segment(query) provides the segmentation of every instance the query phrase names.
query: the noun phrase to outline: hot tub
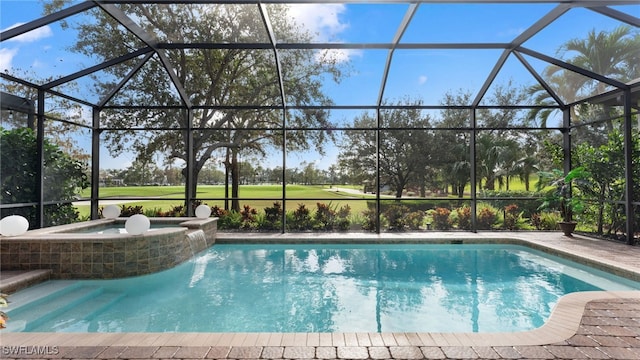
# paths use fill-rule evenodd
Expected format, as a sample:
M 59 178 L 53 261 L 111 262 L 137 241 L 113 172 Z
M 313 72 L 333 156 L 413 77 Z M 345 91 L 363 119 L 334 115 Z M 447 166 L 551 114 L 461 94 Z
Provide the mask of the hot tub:
M 132 235 L 125 232 L 103 230 L 123 228 L 126 218 L 93 220 L 85 222 L 32 230 L 21 236 L 3 237 L 0 243 L 0 270 L 24 270 L 51 269 L 53 278 L 63 279 L 96 278 L 116 278 L 143 275 L 171 268 L 189 259 L 195 254 L 206 249 L 215 243 L 217 224 L 217 218 L 200 219 L 184 218 L 150 218 L 152 229 L 140 235 Z

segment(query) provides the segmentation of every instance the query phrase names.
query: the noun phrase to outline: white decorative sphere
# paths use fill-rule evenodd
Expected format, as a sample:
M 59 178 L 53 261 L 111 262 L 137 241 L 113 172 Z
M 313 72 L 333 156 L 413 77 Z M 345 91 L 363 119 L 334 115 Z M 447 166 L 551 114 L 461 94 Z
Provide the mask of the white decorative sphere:
M 0 234 L 6 236 L 17 236 L 26 233 L 29 227 L 29 223 L 27 219 L 22 216 L 16 215 L 10 215 L 0 220 Z
M 125 229 L 129 234 L 134 235 L 139 235 L 145 233 L 150 227 L 150 222 L 149 218 L 144 215 L 140 214 L 136 214 L 128 218 L 125 223 Z
M 104 218 L 109 219 L 117 218 L 120 214 L 121 213 L 120 208 L 116 205 L 107 205 L 107 206 L 103 208 L 102 214 Z
M 206 205 L 203 204 L 196 207 L 195 212 L 196 217 L 199 218 L 204 219 L 210 217 L 211 213 L 211 208 L 207 205 Z

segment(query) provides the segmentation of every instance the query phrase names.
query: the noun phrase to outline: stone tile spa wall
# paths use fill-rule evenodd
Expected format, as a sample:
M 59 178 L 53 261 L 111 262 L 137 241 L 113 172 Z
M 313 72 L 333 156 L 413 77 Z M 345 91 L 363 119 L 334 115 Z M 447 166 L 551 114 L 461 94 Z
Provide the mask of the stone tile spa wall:
M 99 278 L 116 278 L 141 275 L 156 272 L 173 267 L 191 258 L 193 254 L 203 250 L 215 243 L 217 218 L 206 219 L 174 218 L 175 226 L 159 228 L 141 235 L 80 233 L 76 232 L 79 227 L 103 226 L 121 222 L 121 219 L 113 220 L 97 220 L 79 224 L 73 224 L 31 231 L 21 236 L 3 237 L 0 242 L 0 258 L 1 270 L 21 270 L 52 269 L 52 278 L 64 279 Z

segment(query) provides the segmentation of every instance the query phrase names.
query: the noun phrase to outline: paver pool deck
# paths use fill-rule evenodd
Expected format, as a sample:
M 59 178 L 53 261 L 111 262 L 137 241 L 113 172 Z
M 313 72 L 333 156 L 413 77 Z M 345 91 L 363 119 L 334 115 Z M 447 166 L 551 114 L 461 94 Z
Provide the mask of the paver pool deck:
M 297 359 L 640 359 L 640 291 L 619 292 L 585 292 L 568 294 L 560 300 L 548 321 L 541 327 L 530 331 L 510 333 L 12 333 L 0 332 L 0 358 L 13 359 L 55 358 L 76 359 Z M 569 238 L 555 232 L 473 233 L 427 233 L 414 234 L 312 234 L 258 235 L 263 241 L 274 242 L 324 241 L 338 237 L 345 242 L 370 242 L 374 241 L 397 242 L 501 242 L 505 239 L 514 239 L 524 244 L 556 254 L 580 259 L 592 266 L 607 269 L 640 280 L 640 247 L 577 236 Z M 246 234 L 219 234 L 218 242 L 256 241 Z

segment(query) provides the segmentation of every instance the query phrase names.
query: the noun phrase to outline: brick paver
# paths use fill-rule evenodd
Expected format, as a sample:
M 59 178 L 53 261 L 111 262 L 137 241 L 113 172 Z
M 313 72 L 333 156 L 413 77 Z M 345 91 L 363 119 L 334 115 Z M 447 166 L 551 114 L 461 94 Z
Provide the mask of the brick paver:
M 412 345 L 372 346 L 186 346 L 80 346 L 56 347 L 58 353 L 43 357 L 63 359 L 254 359 L 371 359 L 375 360 L 408 359 L 607 359 L 640 359 L 640 327 L 624 326 L 615 322 L 640 323 L 640 299 L 612 300 L 610 302 L 598 300 L 588 304 L 584 314 L 594 315 L 594 309 L 598 310 L 601 326 L 587 325 L 583 322 L 593 323 L 594 316 L 584 316 L 583 321 L 576 334 L 565 341 L 541 346 L 416 346 Z M 24 353 L 20 356 L 20 349 L 13 349 L 3 346 L 0 359 L 34 359 L 33 354 Z M 351 333 L 343 338 L 353 337 Z
M 337 357 L 340 359 L 369 359 L 369 354 L 366 347 L 346 346 L 338 346 L 337 349 Z
M 322 346 L 316 348 L 316 358 L 319 359 L 335 359 L 337 355 L 336 354 L 336 347 L 328 346 Z
M 389 359 L 390 357 L 390 353 L 388 348 L 386 347 L 373 347 L 373 346 L 368 348 L 369 352 L 369 357 L 372 359 Z
M 311 359 L 315 358 L 315 347 L 301 346 L 285 346 L 283 357 L 289 359 Z

